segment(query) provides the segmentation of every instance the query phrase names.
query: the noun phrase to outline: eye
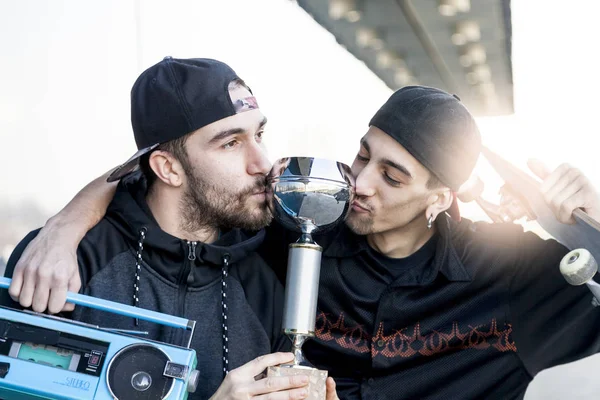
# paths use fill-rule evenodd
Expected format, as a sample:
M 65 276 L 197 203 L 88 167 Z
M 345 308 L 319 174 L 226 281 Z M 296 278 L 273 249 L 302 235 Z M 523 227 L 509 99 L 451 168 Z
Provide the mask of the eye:
M 384 172 L 384 178 L 390 185 L 395 186 L 400 186 L 401 184 L 402 183 L 390 177 L 387 173 L 388 172 Z
M 237 140 L 232 140 L 221 146 L 225 149 L 229 149 L 234 147 L 238 142 Z
M 256 136 L 257 140 L 258 141 L 262 141 L 263 135 L 264 135 L 264 131 L 261 131 L 257 132 L 255 136 Z
M 368 162 L 369 160 L 369 158 L 361 156 L 362 155 L 358 154 L 356 156 L 356 160 L 360 162 Z

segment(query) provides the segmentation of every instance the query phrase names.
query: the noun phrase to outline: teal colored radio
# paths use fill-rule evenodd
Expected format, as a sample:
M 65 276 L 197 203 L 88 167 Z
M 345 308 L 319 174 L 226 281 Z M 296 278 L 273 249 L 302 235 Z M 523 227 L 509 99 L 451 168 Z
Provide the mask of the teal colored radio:
M 194 392 L 198 383 L 199 373 L 196 369 L 197 360 L 195 351 L 189 348 L 195 327 L 195 321 L 78 294 L 68 293 L 67 302 L 190 331 L 186 348 L 139 338 L 126 332 L 112 330 L 52 316 L 0 307 L 0 399 L 12 400 L 31 399 L 117 399 L 121 400 L 138 399 L 186 399 L 189 393 Z M 0 278 L 0 288 L 8 288 L 11 279 Z

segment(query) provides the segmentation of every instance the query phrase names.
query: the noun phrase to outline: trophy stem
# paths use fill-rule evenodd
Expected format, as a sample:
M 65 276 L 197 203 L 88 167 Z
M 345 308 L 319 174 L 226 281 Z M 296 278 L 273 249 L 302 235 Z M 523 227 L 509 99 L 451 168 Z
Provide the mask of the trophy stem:
M 302 234 L 296 243 L 313 244 L 317 244 L 313 241 L 312 237 L 313 236 L 309 233 L 302 233 Z
M 303 365 L 308 364 L 304 358 L 302 351 L 302 347 L 304 343 L 308 337 L 304 335 L 291 334 L 292 344 L 292 350 L 294 354 L 294 358 L 293 363 L 295 365 Z
M 315 335 L 315 329 L 318 293 L 322 247 L 314 243 L 292 243 L 289 247 L 288 265 L 282 326 L 284 332 L 292 339 L 294 356 L 295 354 L 294 364 L 300 364 L 305 362 L 301 348 L 306 339 Z

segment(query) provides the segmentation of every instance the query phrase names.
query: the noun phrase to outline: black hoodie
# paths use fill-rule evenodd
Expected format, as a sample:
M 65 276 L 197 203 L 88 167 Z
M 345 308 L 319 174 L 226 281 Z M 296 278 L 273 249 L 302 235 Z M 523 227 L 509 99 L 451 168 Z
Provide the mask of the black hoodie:
M 120 184 L 104 218 L 84 238 L 79 246 L 77 255 L 82 282 L 82 293 L 197 321 L 192 347 L 196 350 L 201 377 L 196 393 L 190 397 L 196 399 L 207 398 L 215 392 L 223 378 L 222 276 L 224 260 L 228 262 L 226 301 L 228 313 L 228 368 L 232 370 L 260 355 L 289 349 L 289 341 L 281 332 L 281 320 L 283 305 L 283 287 L 269 267 L 255 251 L 263 241 L 264 231 L 252 234 L 236 229 L 223 233 L 217 241 L 211 244 L 181 240 L 162 231 L 154 219 L 145 201 L 145 187 L 143 179 Z M 140 320 L 138 326 L 132 318 L 78 306 L 71 316 L 75 319 L 105 327 L 149 331 L 147 338 L 184 346 L 184 331 Z M 37 231 L 27 236 L 14 251 L 7 267 L 6 276 L 11 276 L 16 263 L 27 244 L 35 237 Z M 142 229 L 144 233 L 141 254 L 142 262 L 139 270 L 136 291 L 136 258 L 140 244 Z M 135 292 L 139 300 L 135 305 Z

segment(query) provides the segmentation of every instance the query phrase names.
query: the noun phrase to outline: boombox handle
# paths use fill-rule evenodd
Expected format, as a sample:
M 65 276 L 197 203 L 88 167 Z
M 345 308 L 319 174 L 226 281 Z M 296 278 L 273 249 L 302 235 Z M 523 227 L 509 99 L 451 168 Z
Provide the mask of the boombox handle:
M 89 296 L 68 292 L 67 295 L 67 302 L 73 304 L 110 312 L 117 313 L 121 315 L 137 318 L 166 326 L 190 330 L 190 334 L 186 348 L 190 347 L 195 328 L 195 321 L 165 314 L 149 310 Z M 11 283 L 11 278 L 0 277 L 0 288 L 8 289 Z

